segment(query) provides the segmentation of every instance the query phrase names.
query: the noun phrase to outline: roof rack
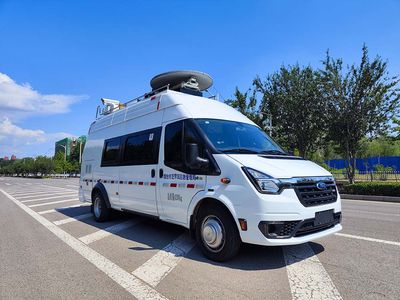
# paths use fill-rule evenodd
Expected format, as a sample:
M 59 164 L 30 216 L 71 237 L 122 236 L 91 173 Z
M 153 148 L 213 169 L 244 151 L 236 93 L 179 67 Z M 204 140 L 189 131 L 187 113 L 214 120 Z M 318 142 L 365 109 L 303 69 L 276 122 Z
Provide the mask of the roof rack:
M 102 111 L 99 104 L 97 107 L 96 112 L 96 119 L 98 119 L 100 115 L 101 116 L 107 115 L 113 113 L 113 112 L 126 107 L 130 104 L 133 103 L 137 103 L 155 95 L 163 91 L 168 90 L 170 85 L 168 84 L 152 91 L 130 100 L 124 103 L 119 103 L 119 101 L 115 100 L 108 99 L 102 98 L 102 102 L 105 106 Z

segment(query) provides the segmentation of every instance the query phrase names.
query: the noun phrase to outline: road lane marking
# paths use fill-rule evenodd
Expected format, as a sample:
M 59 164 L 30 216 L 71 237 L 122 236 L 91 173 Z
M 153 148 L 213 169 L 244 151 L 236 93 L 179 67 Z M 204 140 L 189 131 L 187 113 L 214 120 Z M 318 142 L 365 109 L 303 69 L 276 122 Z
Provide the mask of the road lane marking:
M 11 184 L 6 182 L 5 185 L 10 186 L 11 186 Z
M 342 299 L 337 289 L 313 250 L 308 243 L 299 245 L 283 247 L 283 250 L 290 287 L 292 295 L 292 299 L 300 300 L 319 299 Z
M 388 244 L 396 246 L 400 246 L 400 242 L 391 241 L 378 239 L 366 237 L 354 235 L 347 234 L 341 233 L 335 233 L 335 235 L 344 237 L 356 239 L 368 241 L 381 243 Z
M 70 199 L 66 200 L 62 200 L 50 202 L 42 203 L 38 204 L 28 205 L 29 208 L 43 206 L 54 204 L 67 202 L 78 201 L 78 199 Z
M 23 203 L 35 202 L 40 201 L 47 200 L 60 198 L 71 197 L 75 195 L 77 193 L 66 193 L 68 194 L 59 195 L 50 197 L 40 198 L 25 200 L 19 202 Z M 18 198 L 17 200 L 19 200 Z
M 400 203 L 392 202 L 379 201 L 365 200 L 357 200 L 345 199 L 341 199 L 342 202 L 347 202 L 353 204 L 363 204 L 367 205 L 371 204 L 380 205 L 378 204 L 389 205 L 395 205 L 400 206 Z
M 77 188 L 80 186 L 78 185 L 67 185 L 65 186 Z
M 391 213 L 382 212 L 370 211 L 360 210 L 346 209 L 341 211 L 345 213 L 362 214 L 382 215 L 393 216 L 399 216 L 400 213 L 399 212 Z
M 66 192 L 63 190 L 59 190 L 55 191 L 51 190 L 32 190 L 29 192 L 25 192 L 27 191 L 21 192 L 9 193 L 14 197 L 18 197 L 22 196 L 22 197 L 30 195 L 39 194 L 48 194 L 56 192 L 59 193 Z
M 30 193 L 26 193 L 15 195 L 17 194 L 12 194 L 13 197 L 18 198 L 17 200 L 28 198 L 32 197 L 39 196 L 42 194 L 47 194 L 54 195 L 63 193 L 67 193 L 65 192 L 67 191 L 55 191 L 43 190 L 45 191 L 41 191 L 35 192 L 37 191 L 31 191 Z M 66 192 L 68 193 L 73 193 L 72 190 L 71 192 Z
M 139 279 L 121 268 L 108 259 L 75 238 L 74 237 L 26 206 L 4 191 L 0 189 L 3 194 L 37 221 L 58 237 L 62 241 L 65 243 L 100 270 L 104 272 L 106 275 L 132 295 L 138 299 L 143 300 L 148 299 L 163 300 L 167 300 L 167 298 L 148 285 L 144 283 Z
M 61 191 L 63 192 L 54 193 L 50 193 L 55 196 L 53 196 L 44 198 L 39 198 L 45 196 L 46 195 L 36 195 L 20 197 L 16 197 L 17 200 L 23 200 L 22 203 L 30 201 L 30 199 L 28 201 L 28 198 L 37 198 L 39 199 L 32 199 L 32 201 L 37 201 L 41 199 L 45 200 L 50 199 L 57 197 L 61 197 L 65 195 L 69 195 L 76 194 L 76 192 L 69 192 Z
M 88 214 L 84 214 L 73 217 L 67 218 L 61 220 L 55 221 L 53 223 L 58 226 L 69 223 L 77 221 L 86 219 L 91 217 L 94 215 L 91 213 L 86 213 Z
M 45 214 L 58 212 L 72 208 L 83 207 L 90 207 L 90 205 L 79 204 L 75 204 L 77 205 L 66 206 L 54 209 L 47 210 L 38 212 L 37 213 L 41 215 Z
M 135 225 L 141 221 L 140 219 L 134 219 L 136 220 L 131 220 L 111 226 L 79 238 L 80 241 L 86 244 L 89 244 L 104 238 L 121 231 L 129 228 Z
M 156 287 L 161 281 L 164 278 L 174 269 L 185 255 L 194 247 L 195 243 L 190 237 L 188 233 L 186 232 L 176 239 L 161 250 L 151 258 L 142 265 L 132 272 L 132 274 L 154 287 Z

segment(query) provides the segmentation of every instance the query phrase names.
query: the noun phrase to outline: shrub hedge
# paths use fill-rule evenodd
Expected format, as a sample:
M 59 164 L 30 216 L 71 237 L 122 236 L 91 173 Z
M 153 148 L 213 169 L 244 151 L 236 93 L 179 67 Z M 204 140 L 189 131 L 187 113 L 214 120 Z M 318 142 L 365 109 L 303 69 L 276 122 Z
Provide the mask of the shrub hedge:
M 400 182 L 358 182 L 358 183 L 346 185 L 339 187 L 339 191 L 344 194 L 372 195 L 387 196 L 395 196 L 400 197 Z

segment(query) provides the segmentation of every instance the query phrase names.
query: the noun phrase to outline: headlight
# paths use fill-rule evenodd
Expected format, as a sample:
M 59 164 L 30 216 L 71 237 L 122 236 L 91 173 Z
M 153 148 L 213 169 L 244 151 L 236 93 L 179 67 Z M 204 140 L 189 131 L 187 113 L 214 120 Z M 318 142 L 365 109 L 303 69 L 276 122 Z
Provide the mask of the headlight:
M 245 173 L 246 174 L 257 189 L 259 191 L 263 193 L 269 193 L 274 194 L 278 193 L 281 188 L 281 183 L 279 180 L 272 177 L 268 175 L 250 168 L 244 167 L 243 169 Z

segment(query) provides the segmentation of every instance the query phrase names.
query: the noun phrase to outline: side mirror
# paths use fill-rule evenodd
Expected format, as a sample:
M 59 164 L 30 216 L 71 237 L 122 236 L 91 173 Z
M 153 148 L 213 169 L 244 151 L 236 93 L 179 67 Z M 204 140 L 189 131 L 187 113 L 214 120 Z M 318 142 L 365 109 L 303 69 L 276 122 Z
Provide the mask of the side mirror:
M 197 169 L 202 168 L 208 166 L 210 160 L 202 158 L 199 155 L 199 149 L 198 144 L 192 143 L 188 143 L 184 146 L 186 146 L 186 155 L 185 160 L 186 166 L 190 168 L 191 169 Z

